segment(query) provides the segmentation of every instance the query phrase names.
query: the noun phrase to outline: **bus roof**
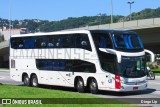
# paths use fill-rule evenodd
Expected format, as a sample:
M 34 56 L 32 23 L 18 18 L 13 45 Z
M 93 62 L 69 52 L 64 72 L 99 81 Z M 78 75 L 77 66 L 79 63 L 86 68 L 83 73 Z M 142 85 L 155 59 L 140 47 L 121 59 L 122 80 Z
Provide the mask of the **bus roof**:
M 47 36 L 52 35 L 65 34 L 78 33 L 87 33 L 90 31 L 88 30 L 78 30 L 76 31 L 64 31 L 50 32 L 45 32 L 33 33 L 25 34 L 13 35 L 10 37 L 23 37 L 24 36 L 25 37 L 34 36 L 38 36 L 49 35 Z
M 105 32 L 112 33 L 128 33 L 126 34 L 130 33 L 134 34 L 132 33 L 137 34 L 133 31 L 125 30 L 76 30 L 74 31 L 63 31 L 51 32 L 47 32 L 33 33 L 25 34 L 13 35 L 10 37 L 24 37 L 22 36 L 26 37 L 31 36 L 36 36 L 51 35 L 64 34 L 79 33 L 87 33 L 91 32 L 92 34 L 92 32 L 97 33 L 95 32 L 107 33 Z
M 109 33 L 121 33 L 132 34 L 136 34 L 136 32 L 129 30 L 89 30 L 94 33 L 99 32 L 104 33 L 108 32 Z

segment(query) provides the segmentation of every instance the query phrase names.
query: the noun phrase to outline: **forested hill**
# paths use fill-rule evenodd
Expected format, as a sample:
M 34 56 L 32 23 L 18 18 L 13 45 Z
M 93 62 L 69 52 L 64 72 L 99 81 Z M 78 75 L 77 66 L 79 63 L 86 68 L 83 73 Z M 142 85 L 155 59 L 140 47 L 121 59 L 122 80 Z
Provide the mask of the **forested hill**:
M 66 19 L 59 21 L 52 21 L 44 20 L 34 19 L 16 20 L 12 20 L 13 29 L 14 28 L 26 28 L 31 32 L 36 32 L 40 31 L 45 32 L 55 31 L 59 30 L 68 29 L 82 27 L 86 26 L 90 26 L 102 24 L 106 24 L 110 23 L 110 15 L 102 14 L 100 14 L 96 16 L 90 16 L 76 17 L 70 17 Z M 145 9 L 141 11 L 136 13 L 132 13 L 132 20 L 144 19 L 151 18 L 156 18 L 160 17 L 160 7 L 156 9 Z M 115 15 L 113 16 L 114 20 L 114 23 L 120 21 L 128 21 L 128 16 Z M 9 21 L 6 19 L 4 19 L 0 18 L 0 28 L 6 27 L 8 28 Z
M 142 19 L 155 18 L 156 18 L 160 17 L 160 7 L 156 9 L 148 9 L 150 8 L 146 9 L 145 9 L 141 11 L 136 13 L 132 13 L 132 17 L 134 17 L 131 19 L 135 20 Z

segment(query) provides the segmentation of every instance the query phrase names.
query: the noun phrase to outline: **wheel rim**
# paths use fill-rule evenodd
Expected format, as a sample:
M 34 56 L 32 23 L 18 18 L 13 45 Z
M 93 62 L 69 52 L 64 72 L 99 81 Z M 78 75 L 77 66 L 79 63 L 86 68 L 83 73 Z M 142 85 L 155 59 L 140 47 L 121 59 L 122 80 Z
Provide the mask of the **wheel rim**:
M 32 82 L 33 86 L 37 86 L 37 79 L 35 78 L 34 77 Z
M 95 90 L 97 86 L 95 82 L 92 80 L 90 87 L 91 90 Z
M 79 80 L 77 87 L 81 89 L 83 88 L 83 82 Z
M 29 82 L 29 78 L 27 77 L 25 77 L 24 81 L 24 85 L 28 85 Z

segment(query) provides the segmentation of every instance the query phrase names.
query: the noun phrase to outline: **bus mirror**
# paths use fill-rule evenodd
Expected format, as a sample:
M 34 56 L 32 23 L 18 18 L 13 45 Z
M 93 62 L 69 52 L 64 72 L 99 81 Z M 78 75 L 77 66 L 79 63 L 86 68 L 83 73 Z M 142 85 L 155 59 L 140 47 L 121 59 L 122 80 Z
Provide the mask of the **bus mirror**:
M 151 62 L 151 60 L 149 59 L 151 59 L 150 55 L 145 54 L 146 63 L 147 62 Z
M 146 61 L 151 62 L 155 62 L 155 57 L 154 53 L 150 51 L 145 49 L 144 52 L 145 50 L 146 56 Z

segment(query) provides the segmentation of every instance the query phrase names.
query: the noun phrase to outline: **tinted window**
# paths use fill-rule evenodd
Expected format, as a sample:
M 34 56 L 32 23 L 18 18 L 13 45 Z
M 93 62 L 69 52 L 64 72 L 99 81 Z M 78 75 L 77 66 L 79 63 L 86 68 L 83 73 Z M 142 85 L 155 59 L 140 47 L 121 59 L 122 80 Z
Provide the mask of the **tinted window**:
M 124 49 L 142 49 L 143 47 L 142 43 L 139 37 L 140 36 L 138 36 L 134 34 L 135 35 L 131 34 L 133 35 L 127 34 L 113 34 L 113 39 L 115 47 L 115 48 Z
M 24 49 L 28 49 L 36 47 L 35 46 L 35 39 L 32 37 L 28 37 L 30 38 L 24 38 Z
M 76 36 L 75 40 L 76 38 L 75 42 L 76 40 L 76 48 L 80 48 L 85 49 L 91 51 L 91 47 L 88 36 L 87 34 L 77 34 L 74 36 Z
M 63 47 L 66 48 L 73 48 L 73 36 L 71 35 L 65 35 L 67 36 L 63 37 L 62 44 L 63 42 Z
M 46 48 L 47 47 L 47 43 L 48 41 L 47 37 L 37 37 L 35 40 L 35 48 Z
M 12 38 L 11 41 L 11 47 L 17 49 L 23 49 L 24 47 L 24 40 L 21 38 Z
M 48 41 L 47 46 L 49 48 L 54 48 L 56 45 L 56 38 L 52 37 L 48 37 Z
M 87 34 L 66 34 L 68 35 L 64 34 L 66 35 L 62 35 L 42 36 L 26 37 L 21 37 L 11 38 L 11 48 L 18 49 L 36 49 L 43 48 L 41 49 L 50 48 L 80 48 L 85 49 L 91 51 L 91 48 L 88 36 Z
M 107 33 L 92 33 L 92 35 L 96 48 L 113 48 L 112 45 L 112 43 L 110 37 Z
M 116 69 L 115 71 L 116 66 L 114 62 L 115 62 L 115 55 L 109 54 L 99 51 L 100 52 L 98 52 L 101 66 L 103 70 L 114 74 L 116 73 Z
M 58 60 L 43 59 L 37 59 L 36 61 L 36 65 L 39 70 L 45 70 L 60 71 L 65 71 L 80 72 L 95 73 L 96 71 L 95 65 L 92 63 L 84 61 L 78 60 L 60 60 L 56 59 Z

